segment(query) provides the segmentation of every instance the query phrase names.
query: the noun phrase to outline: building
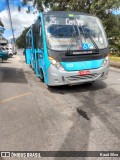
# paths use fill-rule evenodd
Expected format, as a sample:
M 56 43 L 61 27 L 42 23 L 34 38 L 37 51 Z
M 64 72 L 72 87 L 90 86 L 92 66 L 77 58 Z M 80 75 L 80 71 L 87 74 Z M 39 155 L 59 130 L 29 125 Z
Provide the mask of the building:
M 7 45 L 8 41 L 2 36 L 0 36 L 0 46 L 4 46 Z
M 3 34 L 5 29 L 3 28 L 5 27 L 0 26 L 0 46 L 2 46 L 7 45 L 8 41 L 4 38 L 2 34 Z

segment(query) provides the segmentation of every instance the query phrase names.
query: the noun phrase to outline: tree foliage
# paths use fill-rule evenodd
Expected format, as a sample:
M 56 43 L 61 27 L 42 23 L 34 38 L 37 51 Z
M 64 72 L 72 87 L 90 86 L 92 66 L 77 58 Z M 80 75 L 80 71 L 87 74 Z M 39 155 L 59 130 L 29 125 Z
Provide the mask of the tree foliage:
M 56 0 L 58 1 L 54 0 L 23 0 L 23 4 L 25 4 L 25 6 L 28 2 L 32 1 L 33 3 L 34 8 L 36 6 L 39 12 L 40 11 L 44 11 L 45 8 L 48 8 L 52 10 L 64 10 L 68 11 L 68 10 L 84 12 L 91 13 L 99 16 L 102 15 L 100 16 L 105 16 L 106 14 L 106 10 L 116 8 L 116 9 L 119 8 L 120 4 L 119 0 Z
M 29 26 L 28 28 L 25 28 L 25 29 L 19 37 L 17 38 L 16 43 L 17 44 L 18 48 L 25 48 L 25 36 L 28 30 L 29 30 Z
M 119 56 L 120 56 L 120 15 L 109 15 L 111 16 L 107 19 L 106 20 L 106 26 L 107 34 L 109 38 L 109 42 L 111 50 L 111 53 L 115 54 Z

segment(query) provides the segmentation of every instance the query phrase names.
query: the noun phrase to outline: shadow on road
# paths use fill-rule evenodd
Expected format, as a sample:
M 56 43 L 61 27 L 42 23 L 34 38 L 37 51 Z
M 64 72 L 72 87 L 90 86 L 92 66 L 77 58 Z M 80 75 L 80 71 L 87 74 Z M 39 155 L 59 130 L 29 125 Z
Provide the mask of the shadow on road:
M 64 94 L 68 93 L 85 92 L 97 90 L 106 88 L 107 86 L 105 82 L 103 81 L 98 81 L 96 82 L 92 83 L 94 84 L 83 84 L 70 86 L 64 85 L 66 86 L 58 86 L 52 87 L 48 87 L 48 90 L 53 93 Z
M 2 63 L 4 64 L 9 63 L 11 63 L 11 61 L 3 61 Z
M 27 81 L 24 74 L 23 70 L 19 68 L 15 68 L 5 67 L 1 67 L 0 70 L 0 82 L 15 83 L 27 83 Z
M 72 125 L 66 136 L 62 145 L 59 150 L 60 151 L 88 151 L 89 141 L 89 136 L 91 132 L 92 128 L 91 125 L 91 121 L 92 115 L 87 113 L 85 110 L 86 106 L 86 99 L 84 98 L 83 102 L 82 100 L 83 105 L 80 107 L 79 108 L 79 103 L 76 109 L 76 113 L 72 114 L 73 115 L 69 118 L 71 119 L 73 124 Z M 74 157 L 76 155 L 73 155 L 73 157 L 58 157 L 54 158 L 54 160 L 85 160 L 85 157 Z M 76 87 L 73 89 L 77 89 Z M 94 105 L 94 100 L 93 103 Z

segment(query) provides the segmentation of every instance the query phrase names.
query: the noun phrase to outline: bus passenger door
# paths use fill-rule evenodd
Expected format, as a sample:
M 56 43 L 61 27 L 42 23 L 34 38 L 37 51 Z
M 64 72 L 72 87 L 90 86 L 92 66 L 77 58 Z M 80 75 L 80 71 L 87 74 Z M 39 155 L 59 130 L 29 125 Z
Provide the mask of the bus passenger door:
M 36 59 L 35 64 L 36 65 L 35 68 L 36 75 L 42 79 L 43 79 L 45 72 L 45 65 L 44 52 L 43 41 L 42 32 L 42 28 L 40 16 L 39 18 L 35 23 L 33 26 L 34 43 L 35 49 L 35 55 Z
M 32 68 L 33 70 L 34 68 L 34 59 L 33 54 L 34 54 L 32 49 L 30 49 L 31 59 L 31 63 L 30 64 Z
M 31 50 L 27 49 L 26 48 L 25 55 L 26 64 L 30 64 L 31 60 L 31 56 L 30 51 Z
M 31 52 L 31 48 L 32 46 L 30 32 L 26 37 L 26 49 L 25 56 L 26 62 L 27 64 L 31 64 L 31 57 L 32 59 L 31 55 L 32 57 Z
M 36 73 L 43 81 L 44 77 L 43 79 L 44 75 L 45 67 L 44 52 L 42 48 L 39 48 L 36 55 L 37 57 L 37 65 L 36 63 L 37 67 L 37 71 Z
M 37 77 L 41 77 L 40 70 L 40 63 L 42 58 L 43 60 L 43 54 L 41 50 L 42 49 L 37 49 L 39 50 L 35 50 L 36 64 L 35 66 L 37 67 L 35 69 Z

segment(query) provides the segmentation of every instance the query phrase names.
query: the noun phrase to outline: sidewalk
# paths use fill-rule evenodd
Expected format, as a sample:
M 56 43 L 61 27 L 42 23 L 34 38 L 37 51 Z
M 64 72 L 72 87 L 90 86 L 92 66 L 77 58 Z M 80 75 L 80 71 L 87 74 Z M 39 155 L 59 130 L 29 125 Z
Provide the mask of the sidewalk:
M 110 60 L 110 66 L 112 67 L 119 68 L 120 70 L 120 62 L 118 62 Z

